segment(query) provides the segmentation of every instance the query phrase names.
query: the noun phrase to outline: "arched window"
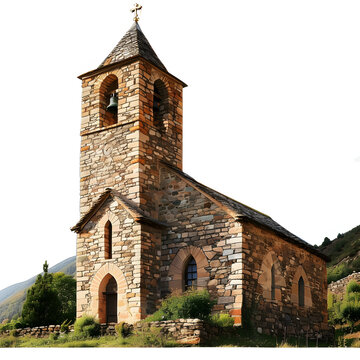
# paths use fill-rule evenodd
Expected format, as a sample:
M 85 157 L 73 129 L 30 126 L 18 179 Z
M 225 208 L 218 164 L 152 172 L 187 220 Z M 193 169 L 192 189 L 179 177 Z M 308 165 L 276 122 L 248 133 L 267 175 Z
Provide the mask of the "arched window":
M 118 79 L 115 75 L 111 74 L 105 78 L 100 87 L 100 127 L 104 127 L 116 124 L 118 120 L 117 92 L 118 86 Z
M 303 307 L 305 303 L 304 294 L 305 294 L 304 281 L 302 275 L 299 279 L 298 284 L 298 304 Z
M 161 131 L 165 129 L 165 123 L 167 114 L 169 110 L 168 101 L 168 93 L 165 84 L 159 79 L 154 82 L 153 106 L 153 120 L 154 126 L 158 128 Z
M 185 268 L 185 290 L 186 290 L 192 287 L 196 287 L 197 275 L 197 265 L 195 259 L 191 256 L 189 259 Z
M 110 221 L 107 221 L 104 228 L 104 233 L 105 251 L 105 259 L 111 259 L 112 257 L 112 225 Z
M 275 269 L 274 265 L 272 265 L 271 270 L 271 300 L 275 300 Z

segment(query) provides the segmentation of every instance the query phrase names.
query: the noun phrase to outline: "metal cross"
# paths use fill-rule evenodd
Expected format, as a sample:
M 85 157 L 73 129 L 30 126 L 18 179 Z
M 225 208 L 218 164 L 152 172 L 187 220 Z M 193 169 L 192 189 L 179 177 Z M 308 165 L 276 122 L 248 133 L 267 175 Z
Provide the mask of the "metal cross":
M 137 4 L 135 4 L 133 9 L 131 9 L 132 14 L 133 13 L 135 12 L 135 14 L 134 21 L 137 22 L 139 21 L 138 11 L 142 9 L 142 6 L 136 3 Z

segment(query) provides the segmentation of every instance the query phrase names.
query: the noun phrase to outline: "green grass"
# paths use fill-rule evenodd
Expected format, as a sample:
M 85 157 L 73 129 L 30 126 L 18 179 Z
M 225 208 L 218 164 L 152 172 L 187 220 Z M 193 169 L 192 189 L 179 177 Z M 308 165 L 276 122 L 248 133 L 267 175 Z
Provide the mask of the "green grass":
M 19 347 L 23 348 L 42 347 L 48 348 L 53 347 L 73 348 L 80 347 L 164 347 L 188 346 L 186 345 L 179 345 L 175 341 L 160 334 L 160 328 L 153 328 L 150 330 L 139 331 L 125 338 L 110 335 L 93 338 L 81 338 L 76 336 L 72 333 L 62 336 L 57 339 L 53 337 L 42 338 L 5 336 L 0 336 L 0 348 L 5 347 Z M 284 341 L 283 337 L 266 335 L 248 331 L 241 328 L 234 328 L 233 333 L 222 334 L 219 336 L 201 344 L 200 347 L 306 347 L 306 340 L 304 337 L 298 338 L 288 338 Z M 360 347 L 360 339 L 344 339 L 344 336 L 351 332 L 351 329 L 347 326 L 337 326 L 335 334 L 335 346 L 342 347 Z M 308 342 L 308 347 L 316 347 L 316 341 L 310 338 Z M 324 347 L 333 346 L 333 344 L 326 344 L 319 340 L 318 347 Z M 354 327 L 353 332 L 360 331 L 360 324 Z
M 73 333 L 64 335 L 55 340 L 53 337 L 37 338 L 27 336 L 23 337 L 5 336 L 0 336 L 0 347 L 19 347 L 23 348 L 40 347 L 170 347 L 179 346 L 175 341 L 160 334 L 160 329 L 155 328 L 147 331 L 139 331 L 125 338 L 110 335 L 91 338 L 84 338 L 77 336 Z

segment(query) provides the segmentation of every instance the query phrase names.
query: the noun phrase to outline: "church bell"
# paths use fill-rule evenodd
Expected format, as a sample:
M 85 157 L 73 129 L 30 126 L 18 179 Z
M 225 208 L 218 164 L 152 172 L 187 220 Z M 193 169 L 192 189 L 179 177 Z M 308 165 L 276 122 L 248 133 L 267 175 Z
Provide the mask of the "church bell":
M 109 104 L 106 109 L 107 111 L 114 114 L 117 113 L 118 104 L 118 100 L 117 95 L 118 94 L 115 93 L 111 94 L 111 95 Z

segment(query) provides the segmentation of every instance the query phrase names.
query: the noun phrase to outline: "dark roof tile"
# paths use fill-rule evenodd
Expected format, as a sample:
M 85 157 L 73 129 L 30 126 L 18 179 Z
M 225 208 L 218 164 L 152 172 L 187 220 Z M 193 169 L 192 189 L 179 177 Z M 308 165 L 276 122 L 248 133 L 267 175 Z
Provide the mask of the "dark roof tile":
M 123 61 L 132 58 L 136 56 L 140 56 L 147 60 L 156 66 L 160 69 L 166 72 L 168 71 L 158 57 L 143 33 L 138 23 L 134 22 L 132 26 L 102 63 L 100 65 L 98 69 L 105 66 Z

